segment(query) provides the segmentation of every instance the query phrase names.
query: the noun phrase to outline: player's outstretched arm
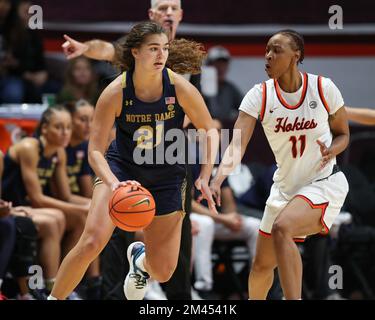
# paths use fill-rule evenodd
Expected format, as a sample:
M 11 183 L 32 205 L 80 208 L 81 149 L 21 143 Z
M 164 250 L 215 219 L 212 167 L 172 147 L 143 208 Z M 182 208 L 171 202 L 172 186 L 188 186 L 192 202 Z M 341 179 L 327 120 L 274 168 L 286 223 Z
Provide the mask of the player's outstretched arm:
M 70 60 L 83 55 L 89 58 L 97 60 L 103 60 L 113 62 L 115 54 L 115 49 L 112 43 L 101 40 L 96 39 L 85 42 L 80 42 L 72 38 L 67 35 L 64 35 L 64 39 L 66 40 L 62 46 L 65 56 Z
M 210 185 L 212 193 L 215 198 L 218 205 L 221 206 L 221 197 L 220 195 L 221 185 L 227 176 L 240 164 L 244 154 L 247 146 L 252 136 L 256 123 L 256 119 L 243 111 L 239 111 L 239 115 L 234 126 L 233 137 L 231 142 L 227 148 L 222 159 L 217 172 Z
M 217 213 L 214 200 L 213 199 L 208 184 L 216 158 L 219 142 L 218 132 L 213 123 L 212 118 L 204 101 L 203 98 L 197 89 L 189 82 L 180 75 L 174 74 L 175 84 L 177 97 L 180 104 L 196 129 L 200 130 L 200 134 L 205 134 L 205 144 L 203 147 L 203 157 L 206 161 L 202 164 L 200 174 L 195 183 L 196 188 L 202 193 L 202 197 L 206 199 L 209 207 L 211 211 Z
M 348 119 L 348 120 L 365 125 L 375 125 L 375 109 L 363 108 L 356 108 L 347 106 L 345 107 Z

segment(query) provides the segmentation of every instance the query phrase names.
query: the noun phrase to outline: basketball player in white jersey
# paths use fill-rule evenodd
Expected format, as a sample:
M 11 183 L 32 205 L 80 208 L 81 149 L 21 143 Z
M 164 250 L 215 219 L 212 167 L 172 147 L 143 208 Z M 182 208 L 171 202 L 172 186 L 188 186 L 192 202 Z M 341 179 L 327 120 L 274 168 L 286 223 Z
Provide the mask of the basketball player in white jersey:
M 254 86 L 243 99 L 234 129 L 241 129 L 241 141 L 233 140 L 226 151 L 218 171 L 210 187 L 220 206 L 220 185 L 233 167 L 239 164 L 251 137 L 258 117 L 261 122 L 275 157 L 278 168 L 274 175 L 274 181 L 261 224 L 256 253 L 249 278 L 249 299 L 265 299 L 273 281 L 274 268 L 278 268 L 282 288 L 286 299 L 301 299 L 302 275 L 302 261 L 297 247 L 294 241 L 303 241 L 306 236 L 319 233 L 327 234 L 344 201 L 348 191 L 348 184 L 344 175 L 336 165 L 336 157 L 347 147 L 349 140 L 349 129 L 343 99 L 338 89 L 330 79 L 304 73 L 298 70 L 298 64 L 304 59 L 304 44 L 302 36 L 292 30 L 284 30 L 275 34 L 268 42 L 265 55 L 266 71 L 271 80 Z M 241 157 L 231 159 L 231 154 L 236 154 L 237 150 Z

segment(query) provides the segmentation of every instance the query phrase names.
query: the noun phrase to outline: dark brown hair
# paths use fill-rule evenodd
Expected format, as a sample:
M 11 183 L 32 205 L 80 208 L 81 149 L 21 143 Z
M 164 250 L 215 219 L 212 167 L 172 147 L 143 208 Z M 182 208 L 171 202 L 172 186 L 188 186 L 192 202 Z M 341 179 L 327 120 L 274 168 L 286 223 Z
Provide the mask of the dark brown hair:
M 66 108 L 73 117 L 80 107 L 86 106 L 90 106 L 94 108 L 94 106 L 88 101 L 84 99 L 80 99 L 76 101 L 71 101 L 64 103 L 65 110 Z
M 135 25 L 127 36 L 120 39 L 115 45 L 115 57 L 114 64 L 121 71 L 126 71 L 134 68 L 135 62 L 131 49 L 140 47 L 144 42 L 147 36 L 155 34 L 166 34 L 166 31 L 158 23 L 150 21 L 145 21 Z M 166 65 L 168 67 L 174 71 L 181 74 L 188 73 L 195 74 L 200 73 L 201 66 L 206 54 L 202 44 L 184 39 L 171 41 L 169 49 L 169 56 Z
M 42 126 L 49 123 L 53 114 L 58 111 L 64 111 L 70 113 L 70 112 L 65 106 L 61 105 L 56 105 L 49 107 L 42 113 L 41 118 L 35 130 L 34 136 L 36 137 L 40 137 L 41 133 Z

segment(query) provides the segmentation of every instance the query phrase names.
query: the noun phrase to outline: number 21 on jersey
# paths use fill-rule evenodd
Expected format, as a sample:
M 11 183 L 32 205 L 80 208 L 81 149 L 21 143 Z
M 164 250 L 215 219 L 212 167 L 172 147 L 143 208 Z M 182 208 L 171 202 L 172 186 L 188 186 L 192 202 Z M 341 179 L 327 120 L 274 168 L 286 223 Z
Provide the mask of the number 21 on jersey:
M 148 125 L 140 126 L 142 127 L 138 128 L 135 134 L 136 139 L 137 143 L 137 148 L 146 149 L 151 149 L 158 146 L 161 142 L 164 129 L 164 124 L 162 123 L 158 123 L 155 128 L 155 131 L 152 126 Z M 156 138 L 155 145 L 154 143 L 154 134 Z

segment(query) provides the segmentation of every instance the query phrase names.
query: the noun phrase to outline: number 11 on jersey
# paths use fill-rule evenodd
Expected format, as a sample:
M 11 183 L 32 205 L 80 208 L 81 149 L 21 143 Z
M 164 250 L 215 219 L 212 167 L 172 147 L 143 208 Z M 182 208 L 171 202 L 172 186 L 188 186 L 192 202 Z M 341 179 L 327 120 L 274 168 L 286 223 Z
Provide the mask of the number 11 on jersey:
M 298 137 L 294 136 L 291 136 L 289 140 L 292 144 L 292 152 L 293 158 L 297 158 L 298 153 L 298 149 L 297 142 L 300 141 L 300 155 L 298 156 L 302 157 L 303 154 L 306 146 L 306 136 L 304 135 L 302 135 Z

